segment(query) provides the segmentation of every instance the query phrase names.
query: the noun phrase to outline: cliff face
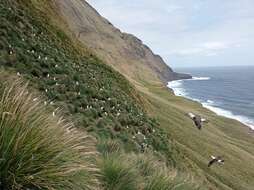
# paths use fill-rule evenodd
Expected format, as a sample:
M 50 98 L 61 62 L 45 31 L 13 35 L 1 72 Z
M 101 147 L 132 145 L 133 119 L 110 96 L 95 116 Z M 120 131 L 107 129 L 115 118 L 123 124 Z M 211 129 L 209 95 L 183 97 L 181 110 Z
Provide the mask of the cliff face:
M 153 53 L 150 48 L 143 44 L 141 40 L 130 34 L 123 33 L 112 25 L 109 21 L 104 18 L 84 0 L 56 0 L 55 5 L 59 13 L 66 23 L 73 37 L 77 38 L 87 47 L 93 51 L 103 60 L 128 78 L 138 81 L 147 81 L 156 83 L 161 82 L 165 83 L 169 81 L 184 78 L 190 78 L 189 75 L 175 73 L 169 66 L 167 66 L 161 57 Z

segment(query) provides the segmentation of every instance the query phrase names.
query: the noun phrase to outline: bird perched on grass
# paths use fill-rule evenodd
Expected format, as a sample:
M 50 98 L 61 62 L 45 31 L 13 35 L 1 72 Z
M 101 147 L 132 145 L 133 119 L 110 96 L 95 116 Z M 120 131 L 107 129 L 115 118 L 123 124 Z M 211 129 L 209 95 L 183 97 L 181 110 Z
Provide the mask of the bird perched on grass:
M 218 157 L 212 156 L 211 155 L 212 160 L 209 161 L 208 166 L 209 167 L 213 166 L 212 165 L 216 163 L 220 164 L 224 164 L 224 161 L 221 156 L 216 156 Z

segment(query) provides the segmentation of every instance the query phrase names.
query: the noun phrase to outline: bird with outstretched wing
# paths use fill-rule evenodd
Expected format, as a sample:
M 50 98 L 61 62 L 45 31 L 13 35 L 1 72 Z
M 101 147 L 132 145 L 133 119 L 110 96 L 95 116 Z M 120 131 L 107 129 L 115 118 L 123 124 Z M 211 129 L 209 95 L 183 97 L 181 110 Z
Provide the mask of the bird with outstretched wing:
M 212 160 L 209 161 L 208 166 L 209 167 L 213 166 L 212 165 L 216 163 L 220 164 L 224 164 L 224 161 L 221 156 L 216 156 L 218 157 L 212 156 L 211 155 Z

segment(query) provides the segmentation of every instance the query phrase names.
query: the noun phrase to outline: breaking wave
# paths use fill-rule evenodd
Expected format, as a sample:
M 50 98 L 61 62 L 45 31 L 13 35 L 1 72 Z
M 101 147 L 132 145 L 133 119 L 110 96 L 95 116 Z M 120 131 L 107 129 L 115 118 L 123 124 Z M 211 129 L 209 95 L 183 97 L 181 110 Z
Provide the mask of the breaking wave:
M 226 117 L 232 119 L 234 119 L 244 124 L 249 127 L 253 130 L 254 130 L 254 121 L 247 117 L 246 116 L 238 115 L 233 114 L 232 112 L 218 107 L 213 103 L 209 103 L 207 100 L 207 102 L 203 103 L 205 102 L 200 102 L 203 106 L 204 107 L 214 112 L 218 115 Z
M 215 101 L 211 100 L 201 101 L 203 100 L 196 99 L 190 96 L 186 90 L 184 89 L 183 82 L 186 80 L 209 80 L 212 78 L 208 77 L 193 77 L 192 79 L 188 79 L 173 81 L 169 82 L 167 86 L 175 92 L 173 93 L 177 96 L 181 96 L 195 101 L 201 102 L 202 106 L 216 113 L 217 115 L 226 117 L 232 119 L 234 119 L 240 122 L 249 127 L 250 127 L 250 129 L 254 130 L 254 120 L 251 119 L 245 116 L 240 115 L 236 115 L 231 112 L 231 111 L 223 109 L 217 106 Z

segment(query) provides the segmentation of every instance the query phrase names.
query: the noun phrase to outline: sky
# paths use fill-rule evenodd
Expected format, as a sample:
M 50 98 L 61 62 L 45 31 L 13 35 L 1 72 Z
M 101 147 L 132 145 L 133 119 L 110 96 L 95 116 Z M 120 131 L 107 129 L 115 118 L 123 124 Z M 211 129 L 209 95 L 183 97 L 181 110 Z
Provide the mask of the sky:
M 127 0 L 123 1 L 115 0 L 87 0 L 98 12 L 123 32 L 134 34 L 146 44 L 157 54 L 161 55 L 167 64 L 173 67 L 195 67 L 218 66 L 249 65 L 254 65 L 254 0 Z

